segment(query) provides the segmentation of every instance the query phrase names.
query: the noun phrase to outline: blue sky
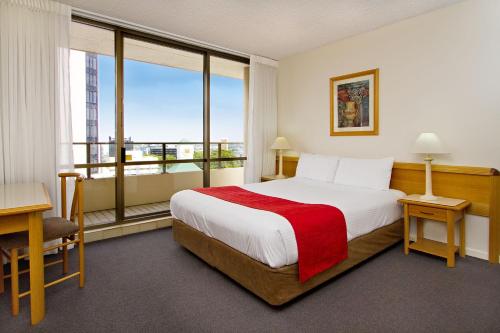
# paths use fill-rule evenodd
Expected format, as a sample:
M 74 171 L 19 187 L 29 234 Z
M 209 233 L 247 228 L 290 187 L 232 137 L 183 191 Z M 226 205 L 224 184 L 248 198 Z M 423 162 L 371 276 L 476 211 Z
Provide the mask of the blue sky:
M 183 139 L 193 141 L 202 141 L 203 133 L 203 73 L 129 60 L 125 60 L 124 67 L 124 117 L 125 137 L 132 137 L 132 141 L 179 141 Z M 211 75 L 211 142 L 226 139 L 233 141 L 243 141 L 243 80 Z M 115 101 L 114 58 L 105 56 L 99 56 L 98 78 L 99 100 L 99 141 L 107 141 L 109 135 L 114 137 L 115 111 Z

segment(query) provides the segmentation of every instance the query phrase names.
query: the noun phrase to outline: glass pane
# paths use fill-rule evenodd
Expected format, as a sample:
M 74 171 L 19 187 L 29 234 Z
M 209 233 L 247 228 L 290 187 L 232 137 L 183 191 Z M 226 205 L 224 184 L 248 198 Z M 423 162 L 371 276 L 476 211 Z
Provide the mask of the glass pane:
M 124 38 L 124 128 L 126 155 L 126 162 L 154 162 L 164 160 L 189 160 L 203 157 L 203 55 L 184 51 L 148 42 Z M 125 217 L 166 211 L 172 194 L 181 189 L 203 186 L 203 173 L 201 163 L 191 163 L 127 165 L 125 169 Z
M 188 163 L 179 163 L 169 164 L 165 166 L 156 164 L 150 165 L 143 165 L 125 166 L 125 216 L 130 217 L 169 211 L 169 202 L 172 195 L 181 190 L 200 187 L 203 186 L 203 164 L 190 162 Z
M 126 162 L 143 161 L 179 160 L 194 159 L 199 159 L 203 158 L 203 142 L 169 142 L 145 143 L 139 143 L 128 141 L 130 142 L 125 144 L 126 150 Z
M 115 69 L 114 46 L 114 32 L 88 25 L 72 22 L 70 43 L 71 47 L 70 58 L 70 80 L 72 117 L 73 145 L 75 164 L 94 164 L 114 162 L 116 149 L 114 143 L 110 143 L 115 134 Z M 86 179 L 84 183 L 84 199 L 85 227 L 93 227 L 115 222 L 115 167 L 102 167 L 98 167 L 76 169 L 81 173 L 92 179 Z
M 114 35 L 112 31 L 88 25 L 72 22 L 71 32 L 70 73 L 72 120 L 72 126 L 74 146 L 74 156 L 76 164 L 90 164 L 115 162 L 114 150 L 114 144 L 110 144 L 115 132 L 115 69 L 114 46 Z M 100 168 L 92 168 L 90 174 L 92 178 L 103 178 L 105 175 L 99 174 Z
M 96 168 L 95 173 L 97 175 L 102 176 L 102 178 L 94 179 L 88 179 L 84 181 L 84 224 L 86 228 L 91 227 L 95 227 L 116 222 L 115 207 L 115 167 L 107 167 L 105 168 Z M 77 172 L 84 174 L 86 173 L 86 169 L 77 169 Z
M 244 137 L 248 95 L 248 64 L 238 62 L 216 57 L 210 57 L 210 103 L 210 118 L 211 134 L 210 154 L 212 159 L 245 157 Z M 238 185 L 243 184 L 243 160 L 233 160 L 231 161 L 215 161 L 210 164 L 211 186 Z

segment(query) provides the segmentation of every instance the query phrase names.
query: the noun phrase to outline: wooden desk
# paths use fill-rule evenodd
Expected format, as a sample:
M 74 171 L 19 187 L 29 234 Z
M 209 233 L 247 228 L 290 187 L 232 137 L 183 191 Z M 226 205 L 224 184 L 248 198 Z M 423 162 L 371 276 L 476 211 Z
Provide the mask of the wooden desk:
M 45 316 L 44 268 L 43 253 L 43 223 L 42 212 L 53 208 L 46 187 L 40 183 L 30 183 L 28 184 L 18 184 L 0 185 L 0 234 L 5 234 L 24 231 L 29 231 L 30 284 L 30 289 L 31 323 L 34 325 L 40 322 Z

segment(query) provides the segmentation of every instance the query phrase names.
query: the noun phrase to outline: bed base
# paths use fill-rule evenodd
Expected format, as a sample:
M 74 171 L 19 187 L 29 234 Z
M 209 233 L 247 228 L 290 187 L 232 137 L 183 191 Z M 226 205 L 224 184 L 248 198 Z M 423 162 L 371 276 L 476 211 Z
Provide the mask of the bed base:
M 272 268 L 250 257 L 215 239 L 208 236 L 186 224 L 180 220 L 174 219 L 172 227 L 174 240 L 210 265 L 216 268 L 268 303 L 277 306 L 288 302 L 298 296 L 327 281 L 364 261 L 403 239 L 403 220 L 401 219 L 391 224 L 354 239 L 348 242 L 348 259 L 315 276 L 303 284 L 298 281 L 298 268 L 297 264 L 290 265 L 279 268 Z

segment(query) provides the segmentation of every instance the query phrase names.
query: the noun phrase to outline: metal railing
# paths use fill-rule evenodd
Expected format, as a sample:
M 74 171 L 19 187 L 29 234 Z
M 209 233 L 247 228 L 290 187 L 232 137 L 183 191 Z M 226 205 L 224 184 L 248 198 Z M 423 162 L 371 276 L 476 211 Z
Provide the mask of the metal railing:
M 201 163 L 208 162 L 211 167 L 213 162 L 217 163 L 217 168 L 225 168 L 223 162 L 238 161 L 242 161 L 246 160 L 246 156 L 223 157 L 223 151 L 232 151 L 229 149 L 222 149 L 224 146 L 241 145 L 241 150 L 244 150 L 244 142 L 211 142 L 210 147 L 217 145 L 217 150 L 210 150 L 209 158 L 178 159 L 177 156 L 173 159 L 169 159 L 168 152 L 169 145 L 174 145 L 178 148 L 184 145 L 196 145 L 203 146 L 203 142 L 125 142 L 125 147 L 140 145 L 155 146 L 161 146 L 161 154 L 150 154 L 162 158 L 155 160 L 122 161 L 125 166 L 142 165 L 149 165 L 162 164 L 162 173 L 167 173 L 167 164 L 188 163 Z M 115 153 L 107 156 L 117 158 L 116 149 L 116 143 L 112 142 L 74 142 L 73 146 L 85 146 L 85 163 L 76 163 L 74 168 L 82 168 L 87 169 L 87 178 L 92 178 L 92 169 L 103 167 L 117 167 L 117 161 L 109 162 L 93 162 L 91 147 L 97 145 L 99 159 L 101 159 L 100 146 L 104 145 L 108 145 L 108 152 L 111 151 L 111 146 L 114 145 Z M 216 151 L 215 157 L 212 157 L 212 151 Z

